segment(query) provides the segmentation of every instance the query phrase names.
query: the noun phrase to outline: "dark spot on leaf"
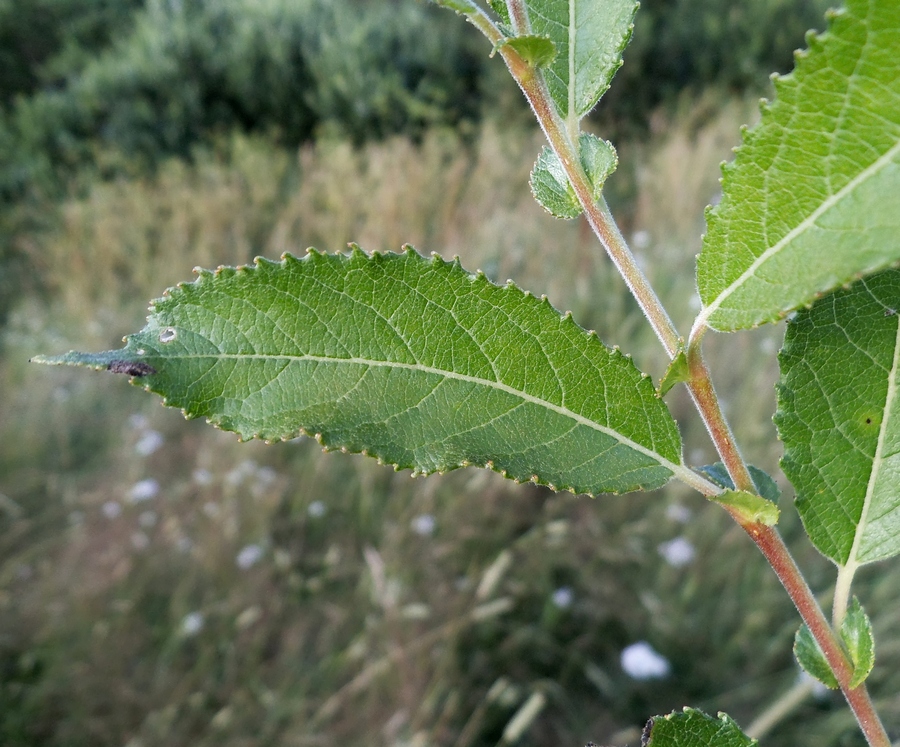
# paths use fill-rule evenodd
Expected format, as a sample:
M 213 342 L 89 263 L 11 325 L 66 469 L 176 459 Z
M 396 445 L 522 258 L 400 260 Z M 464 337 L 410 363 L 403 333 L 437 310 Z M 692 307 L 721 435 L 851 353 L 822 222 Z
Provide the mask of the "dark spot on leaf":
M 113 360 L 108 364 L 107 369 L 112 372 L 137 377 L 154 374 L 156 373 L 156 369 L 146 363 L 122 360 Z
M 884 316 L 886 317 L 895 315 L 898 312 L 894 309 L 890 308 L 886 308 L 884 312 Z
M 870 418 L 866 418 L 866 424 L 870 424 L 872 423 L 872 419 Z

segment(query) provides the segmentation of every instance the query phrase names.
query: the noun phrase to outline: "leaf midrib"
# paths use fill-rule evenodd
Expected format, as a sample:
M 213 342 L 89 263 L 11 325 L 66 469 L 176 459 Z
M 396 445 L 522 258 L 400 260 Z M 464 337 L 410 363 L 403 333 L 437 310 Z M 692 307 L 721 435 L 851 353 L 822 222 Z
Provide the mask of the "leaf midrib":
M 885 399 L 885 407 L 879 431 L 875 454 L 873 458 L 872 468 L 861 513 L 847 561 L 845 567 L 856 567 L 861 564 L 857 558 L 868 521 L 868 517 L 884 458 L 885 441 L 893 409 L 898 401 L 898 371 L 900 371 L 900 321 L 898 321 L 895 342 L 893 361 L 888 377 L 888 387 Z
M 836 192 L 823 201 L 821 205 L 781 239 L 763 252 L 740 276 L 722 291 L 710 305 L 704 308 L 697 318 L 695 325 L 697 329 L 708 325 L 709 320 L 725 301 L 745 283 L 754 276 L 757 269 L 764 263 L 777 254 L 799 236 L 814 225 L 819 218 L 857 187 L 893 161 L 894 156 L 900 153 L 900 140 L 895 145 Z
M 671 471 L 676 476 L 683 477 L 690 472 L 689 476 L 695 479 L 695 475 L 682 464 L 672 462 L 656 452 L 624 436 L 617 431 L 601 424 L 562 406 L 527 393 L 503 383 L 421 364 L 398 362 L 356 357 L 339 358 L 318 355 L 252 354 L 230 353 L 173 355 L 160 353 L 161 357 L 170 360 L 176 359 L 183 360 L 208 359 L 224 360 L 307 361 L 323 363 L 357 365 L 404 369 L 448 378 L 490 388 L 516 396 L 526 402 L 548 409 L 613 438 L 628 447 L 653 459 Z
M 577 139 L 578 115 L 576 109 L 576 43 L 577 35 L 575 11 L 575 0 L 569 0 L 569 24 L 568 35 L 569 39 L 568 60 L 569 74 L 568 87 L 568 107 L 567 118 L 570 136 Z

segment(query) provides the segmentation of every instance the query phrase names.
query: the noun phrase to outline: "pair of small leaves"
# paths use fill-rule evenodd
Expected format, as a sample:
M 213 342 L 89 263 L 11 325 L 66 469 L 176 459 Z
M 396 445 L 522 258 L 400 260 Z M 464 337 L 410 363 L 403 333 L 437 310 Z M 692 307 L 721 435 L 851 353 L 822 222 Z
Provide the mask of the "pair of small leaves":
M 615 73 L 622 64 L 622 54 L 631 36 L 634 16 L 639 4 L 634 0 L 524 0 L 524 8 L 527 20 L 504 38 L 500 45 L 510 45 L 533 66 L 542 68 L 551 98 L 563 120 L 577 123 L 593 108 L 608 88 Z M 435 0 L 439 4 L 470 16 L 481 13 L 479 7 L 471 0 Z M 514 23 L 506 4 L 500 0 L 489 0 L 490 5 L 500 18 L 500 29 L 504 34 Z
M 874 637 L 870 620 L 855 596 L 847 611 L 840 630 L 840 638 L 853 668 L 850 684 L 851 689 L 856 688 L 864 682 L 874 666 Z M 831 689 L 837 689 L 839 684 L 821 649 L 806 625 L 802 625 L 796 634 L 794 648 L 795 655 L 802 668 L 810 675 Z
M 530 183 L 533 195 L 540 205 L 555 217 L 567 219 L 574 218 L 582 213 L 583 209 L 573 188 L 567 177 L 562 163 L 556 153 L 550 147 L 544 146 L 531 173 Z M 616 169 L 618 161 L 616 152 L 611 143 L 588 133 L 582 133 L 579 138 L 579 153 L 581 165 L 592 188 L 593 201 L 599 200 L 604 182 Z

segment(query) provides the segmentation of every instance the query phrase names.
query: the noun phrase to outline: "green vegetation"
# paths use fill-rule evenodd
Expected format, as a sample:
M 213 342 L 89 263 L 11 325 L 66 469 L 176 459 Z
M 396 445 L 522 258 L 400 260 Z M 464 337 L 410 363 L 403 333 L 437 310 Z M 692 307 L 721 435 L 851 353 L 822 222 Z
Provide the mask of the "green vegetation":
M 602 504 L 532 486 L 518 488 L 483 470 L 415 481 L 363 459 L 321 454 L 314 443 L 245 444 L 157 407 L 139 392 L 24 364 L 36 350 L 112 347 L 142 320 L 147 301 L 193 268 L 358 242 L 368 250 L 396 250 L 406 241 L 547 295 L 606 340 L 628 340 L 638 366 L 660 380 L 668 362 L 582 224 L 553 222 L 527 195 L 528 170 L 542 140 L 513 119 L 501 131 L 489 120 L 454 133 L 442 126 L 459 120 L 435 106 L 439 116 L 353 134 L 359 120 L 345 113 L 315 124 L 318 139 L 293 152 L 277 114 L 262 127 L 202 111 L 209 130 L 197 130 L 170 151 L 147 118 L 148 137 L 110 143 L 88 124 L 69 164 L 36 145 L 58 185 L 41 197 L 26 178 L 8 223 L 18 259 L 42 290 L 16 300 L 0 345 L 0 726 L 0 743 L 16 745 L 347 744 L 425 745 L 638 743 L 644 719 L 690 702 L 708 712 L 727 711 L 745 726 L 786 692 L 798 696 L 792 717 L 766 736 L 765 745 L 853 745 L 863 743 L 842 700 L 801 681 L 790 655 L 797 615 L 760 556 L 721 512 L 676 484 L 655 495 L 610 499 Z M 687 114 L 654 113 L 656 140 L 617 142 L 622 164 L 605 188 L 678 326 L 685 326 L 697 311 L 683 286 L 699 247 L 702 209 L 717 189 L 718 166 L 753 107 L 702 100 Z M 726 411 L 753 410 L 738 420 L 738 437 L 751 460 L 773 473 L 777 462 L 770 438 L 778 329 L 706 341 Z M 899 613 L 900 587 L 888 575 L 864 575 L 853 586 L 874 619 L 879 664 L 867 682 L 888 725 L 900 722 L 898 664 L 888 623 Z M 779 525 L 816 590 L 830 585 L 831 567 L 805 545 L 794 512 L 785 509 Z M 646 680 L 627 675 L 620 656 L 641 641 L 662 652 L 672 676 Z M 681 432 L 691 464 L 715 462 L 702 426 L 689 422 Z M 691 405 L 679 386 L 665 400 L 680 422 Z M 122 103 L 127 132 L 142 111 Z M 547 262 L 547 245 L 565 247 Z

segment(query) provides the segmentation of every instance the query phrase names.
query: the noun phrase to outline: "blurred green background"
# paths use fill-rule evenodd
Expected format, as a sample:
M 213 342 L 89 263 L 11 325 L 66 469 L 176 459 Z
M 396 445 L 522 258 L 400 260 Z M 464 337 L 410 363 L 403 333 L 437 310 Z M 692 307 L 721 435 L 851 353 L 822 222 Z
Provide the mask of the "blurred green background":
M 416 481 L 364 458 L 322 453 L 314 442 L 246 443 L 182 416 L 120 379 L 28 365 L 31 354 L 117 347 L 122 335 L 141 328 L 148 301 L 201 265 L 235 264 L 313 246 L 335 252 L 354 240 L 368 250 L 396 250 L 406 241 L 541 294 L 659 377 L 664 357 L 584 224 L 554 221 L 532 202 L 526 177 L 542 142 L 513 83 L 475 30 L 451 13 L 410 0 L 0 0 L 0 744 L 6 746 L 355 745 L 478 747 L 520 745 L 638 744 L 645 718 L 689 705 L 728 712 L 746 727 L 798 685 L 790 644 L 799 621 L 756 549 L 719 510 L 675 484 L 658 493 L 592 499 L 509 483 L 493 473 L 470 470 Z M 719 170 L 775 69 L 786 73 L 808 27 L 821 27 L 825 0 L 646 0 L 623 68 L 588 125 L 618 144 L 621 166 L 606 189 L 615 214 L 682 330 L 697 310 L 692 273 L 706 204 L 716 199 Z M 716 382 L 750 461 L 775 472 L 779 453 L 771 422 L 780 327 L 708 340 Z M 900 726 L 900 642 L 889 624 L 900 612 L 900 579 L 882 565 L 861 575 L 858 593 L 875 621 L 879 661 L 870 683 L 890 729 Z M 767 734 L 763 745 L 862 745 L 841 698 L 816 691 Z M 812 584 L 827 603 L 833 572 L 805 541 L 787 494 L 782 528 Z M 690 464 L 709 463 L 714 454 L 682 391 L 668 397 L 683 429 Z M 653 650 L 644 677 L 622 655 Z

